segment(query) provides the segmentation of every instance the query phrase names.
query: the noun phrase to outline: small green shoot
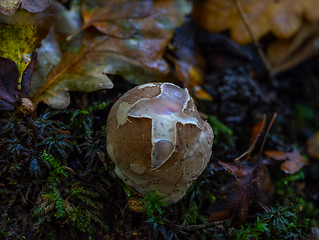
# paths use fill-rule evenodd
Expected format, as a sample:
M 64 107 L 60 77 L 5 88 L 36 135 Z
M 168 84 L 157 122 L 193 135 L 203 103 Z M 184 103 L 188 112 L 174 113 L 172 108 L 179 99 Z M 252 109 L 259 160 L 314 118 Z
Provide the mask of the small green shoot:
M 156 191 L 155 191 L 152 193 L 145 192 L 146 197 L 142 199 L 141 200 L 141 201 L 146 203 L 144 210 L 146 210 L 146 213 L 149 218 L 155 214 L 159 214 L 158 213 L 162 215 L 163 213 L 162 207 L 168 206 L 169 204 L 161 200 L 167 197 L 159 195 L 158 195 Z
M 264 233 L 268 235 L 269 234 L 269 230 L 266 222 L 261 222 L 258 216 L 257 218 L 257 222 L 255 227 L 251 227 L 248 223 L 246 228 L 242 225 L 240 230 L 237 230 L 236 233 L 236 240 L 257 239 L 255 240 L 258 240 L 260 236 L 260 235 Z
M 284 206 L 281 206 L 277 208 L 273 207 L 267 207 L 263 205 L 261 205 L 265 211 L 261 216 L 261 220 L 267 222 L 270 230 L 274 236 L 278 236 L 286 233 L 287 235 L 290 230 L 291 225 L 289 224 L 293 221 L 292 220 L 297 218 L 296 214 L 293 213 L 289 211 L 288 207 Z

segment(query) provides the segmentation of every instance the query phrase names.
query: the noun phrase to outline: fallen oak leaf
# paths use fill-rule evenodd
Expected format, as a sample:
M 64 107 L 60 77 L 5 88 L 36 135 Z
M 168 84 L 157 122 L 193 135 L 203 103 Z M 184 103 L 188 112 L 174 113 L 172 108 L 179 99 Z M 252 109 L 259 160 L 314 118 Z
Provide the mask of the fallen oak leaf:
M 57 66 L 50 66 L 49 72 L 45 73 L 38 68 L 33 78 L 30 96 L 35 103 L 44 102 L 54 108 L 66 108 L 70 102 L 68 91 L 94 91 L 103 88 L 112 88 L 113 85 L 107 75 L 112 74 L 120 75 L 127 80 L 136 84 L 155 81 L 168 81 L 172 80 L 171 71 L 168 64 L 163 57 L 166 47 L 173 34 L 174 28 L 180 25 L 184 19 L 184 15 L 188 13 L 190 9 L 180 9 L 172 8 L 176 5 L 183 3 L 187 4 L 186 0 L 171 0 L 163 2 L 155 2 L 154 7 L 154 13 L 149 15 L 145 18 L 137 19 L 139 28 L 139 38 L 134 37 L 126 39 L 123 39 L 102 34 L 92 28 L 86 29 L 69 41 L 58 42 L 62 54 L 60 62 Z M 57 15 L 56 24 L 63 24 L 64 14 Z M 45 61 L 46 56 L 39 53 L 39 57 Z M 154 14 L 162 11 L 163 14 Z
M 264 152 L 266 156 L 272 158 L 276 160 L 286 160 L 281 166 L 281 170 L 285 172 L 286 173 L 293 174 L 300 170 L 302 167 L 309 164 L 307 160 L 301 155 L 300 154 L 297 149 L 295 149 L 291 152 L 287 152 L 272 150 L 268 150 Z
M 151 12 L 151 8 L 155 5 L 152 0 L 111 0 L 98 3 L 91 1 L 85 1 L 82 5 L 82 14 L 84 22 L 83 26 L 76 32 L 69 37 L 69 39 L 74 36 L 81 31 L 91 26 L 96 27 L 99 31 L 103 33 L 114 37 L 123 38 L 129 38 L 134 36 L 139 32 L 136 26 L 137 24 L 136 20 L 147 17 Z
M 61 109 L 67 108 L 70 102 L 70 97 L 68 91 L 83 91 L 92 92 L 101 89 L 109 89 L 113 87 L 113 84 L 106 74 L 103 74 L 104 66 L 101 66 L 102 64 L 97 57 L 103 55 L 98 53 L 94 50 L 98 43 L 95 43 L 92 48 L 88 47 L 83 49 L 79 54 L 66 53 L 62 56 L 60 65 L 52 67 L 48 73 L 46 73 L 45 78 L 41 80 L 41 75 L 34 75 L 32 82 L 32 91 L 30 94 L 32 101 L 36 104 L 39 102 L 43 102 L 54 108 Z M 96 56 L 91 56 L 95 54 L 96 53 Z M 36 93 L 33 96 L 32 93 Z
M 53 26 L 51 32 L 54 32 L 54 34 L 58 42 L 67 42 L 67 37 L 71 35 L 73 33 L 79 30 L 83 24 L 81 13 L 81 4 L 77 1 L 69 1 L 69 6 L 68 10 L 60 1 L 53 0 L 49 7 L 43 12 L 46 14 L 50 14 L 54 15 L 55 19 L 54 25 Z
M 0 12 L 6 15 L 12 15 L 16 12 L 20 5 L 21 5 L 22 8 L 31 13 L 36 13 L 41 12 L 46 9 L 49 5 L 51 1 L 52 0 L 10 0 L 6 1 L 0 1 Z
M 38 62 L 35 71 L 33 75 L 31 88 L 29 96 L 35 104 L 42 101 L 54 108 L 61 109 L 65 108 L 69 105 L 70 99 L 68 91 L 94 91 L 103 88 L 105 89 L 113 87 L 113 84 L 107 76 L 103 72 L 104 68 L 96 68 L 89 66 L 91 59 L 86 56 L 90 52 L 91 47 L 97 42 L 91 39 L 86 41 L 79 37 L 70 41 L 66 41 L 66 37 L 80 27 L 80 14 L 77 10 L 78 4 L 71 4 L 71 9 L 67 10 L 61 3 L 54 1 L 46 11 L 55 15 L 55 21 L 52 30 L 45 39 L 38 50 Z M 66 28 L 61 28 L 62 24 Z M 85 62 L 80 60 L 86 59 Z M 88 37 L 90 34 L 86 34 Z
M 261 157 L 261 152 L 265 142 L 265 138 L 258 155 L 254 158 L 250 157 L 250 158 L 232 163 L 224 163 L 219 160 L 219 164 L 226 170 L 234 176 L 234 178 L 225 184 L 221 189 L 217 196 L 219 195 L 219 199 L 208 208 L 208 213 L 210 214 L 209 221 L 214 222 L 232 218 L 232 224 L 237 226 L 242 224 L 246 221 L 251 201 L 258 212 L 263 210 L 260 204 L 267 206 L 269 206 L 273 195 L 274 189 L 270 179 L 267 167 L 264 164 Z M 258 122 L 255 133 L 258 137 L 260 133 L 260 126 L 264 126 L 265 116 L 262 123 Z M 276 115 L 275 114 L 268 128 L 266 135 L 267 135 Z M 242 157 L 246 156 L 252 151 L 250 150 L 244 155 Z M 253 140 L 253 145 L 256 143 Z
M 0 14 L 0 57 L 11 59 L 13 61 L 14 61 L 18 68 L 19 74 L 17 85 L 19 90 L 21 90 L 22 75 L 27 67 L 31 61 L 31 57 L 36 48 L 40 45 L 41 41 L 45 38 L 49 31 L 53 22 L 53 16 L 45 16 L 38 19 L 37 20 L 36 15 L 28 13 L 24 11 L 19 11 L 18 13 L 11 17 Z
M 51 14 L 55 16 L 55 21 L 50 32 L 48 34 L 46 38 L 41 42 L 41 46 L 37 49 L 38 57 L 37 65 L 35 71 L 33 75 L 32 85 L 30 93 L 30 97 L 36 94 L 37 90 L 42 87 L 48 74 L 51 69 L 56 67 L 60 64 L 62 57 L 62 49 L 60 49 L 60 45 L 64 45 L 65 47 L 66 37 L 79 29 L 82 23 L 80 13 L 80 5 L 78 5 L 73 2 L 70 3 L 70 10 L 67 10 L 60 2 L 53 1 L 45 13 Z M 64 27 L 60 28 L 62 24 Z

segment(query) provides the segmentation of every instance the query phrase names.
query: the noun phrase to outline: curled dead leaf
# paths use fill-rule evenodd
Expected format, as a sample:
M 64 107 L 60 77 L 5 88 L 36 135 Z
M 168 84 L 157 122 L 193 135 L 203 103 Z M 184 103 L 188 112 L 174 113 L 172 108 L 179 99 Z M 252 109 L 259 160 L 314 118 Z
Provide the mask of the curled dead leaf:
M 293 152 L 287 152 L 271 150 L 268 150 L 264 152 L 267 156 L 276 160 L 286 160 L 281 166 L 281 170 L 285 172 L 286 173 L 293 174 L 300 170 L 303 166 L 308 165 L 308 161 L 302 156 L 300 154 L 297 149 L 294 149 Z

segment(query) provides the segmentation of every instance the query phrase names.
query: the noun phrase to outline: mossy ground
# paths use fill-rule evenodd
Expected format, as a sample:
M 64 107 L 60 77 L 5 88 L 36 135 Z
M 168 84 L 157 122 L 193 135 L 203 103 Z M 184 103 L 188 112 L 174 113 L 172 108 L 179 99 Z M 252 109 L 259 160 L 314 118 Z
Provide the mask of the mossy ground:
M 319 101 L 317 95 L 319 88 L 319 76 L 317 60 L 312 60 L 275 79 L 258 72 L 260 78 L 252 79 L 251 72 L 254 66 L 247 61 L 239 61 L 233 56 L 223 68 L 208 59 L 219 59 L 221 53 L 214 50 L 213 44 L 205 44 L 206 56 L 208 64 L 208 71 L 204 88 L 215 98 L 212 102 L 198 101 L 198 109 L 207 115 L 215 133 L 212 159 L 208 167 L 191 188 L 183 199 L 175 204 L 166 206 L 156 192 L 148 195 L 143 200 L 147 205 L 145 213 L 135 213 L 127 207 L 128 199 L 135 194 L 122 183 L 114 172 L 114 167 L 107 154 L 105 128 L 108 111 L 117 97 L 132 87 L 121 78 L 114 76 L 115 89 L 90 94 L 84 93 L 73 93 L 71 106 L 65 110 L 55 110 L 39 104 L 36 116 L 27 117 L 9 112 L 1 112 L 0 127 L 0 214 L 1 218 L 0 239 L 198 239 L 307 239 L 310 235 L 312 227 L 319 226 L 319 161 L 308 157 L 305 142 L 318 128 Z M 278 117 L 269 134 L 265 149 L 290 151 L 294 145 L 308 158 L 309 165 L 292 175 L 286 174 L 280 170 L 280 162 L 274 163 L 268 166 L 272 181 L 275 187 L 274 202 L 270 208 L 264 206 L 264 212 L 256 213 L 252 208 L 245 225 L 236 228 L 232 226 L 230 220 L 216 223 L 209 223 L 207 210 L 210 204 L 216 200 L 214 193 L 231 177 L 217 165 L 216 158 L 229 163 L 247 149 L 249 144 L 249 129 L 257 119 L 265 113 L 270 118 L 275 111 Z

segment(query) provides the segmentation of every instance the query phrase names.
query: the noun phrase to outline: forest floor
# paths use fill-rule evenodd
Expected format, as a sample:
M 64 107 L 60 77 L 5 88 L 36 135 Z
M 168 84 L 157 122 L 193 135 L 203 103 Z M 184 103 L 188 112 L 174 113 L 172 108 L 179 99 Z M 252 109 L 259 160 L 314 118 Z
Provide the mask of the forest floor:
M 238 46 L 225 34 L 208 34 L 190 22 L 175 31 L 171 49 L 167 50 L 164 57 L 177 72 L 173 57 L 194 65 L 198 64 L 203 68 L 204 80 L 200 85 L 212 99 L 207 100 L 190 88 L 201 116 L 211 124 L 215 136 L 211 159 L 206 169 L 189 190 L 183 199 L 167 207 L 155 193 L 145 196 L 138 195 L 124 184 L 115 174 L 114 165 L 106 152 L 106 124 L 108 113 L 118 98 L 136 85 L 115 74 L 108 74 L 115 86 L 111 90 L 99 90 L 91 93 L 71 92 L 71 103 L 65 110 L 56 110 L 40 102 L 35 113 L 29 116 L 16 112 L 0 111 L 0 214 L 1 218 L 0 239 L 137 239 L 308 239 L 319 240 L 319 132 L 319 57 L 313 57 L 279 74 L 271 74 L 266 68 L 254 44 Z M 135 212 L 128 204 L 132 198 L 147 206 L 144 212 Z M 264 47 L 273 36 L 269 34 L 261 42 Z M 248 149 L 252 150 L 244 158 L 233 162 Z M 175 78 L 174 83 L 182 87 L 188 84 Z M 276 117 L 266 136 L 266 131 L 275 113 Z M 191 52 L 197 55 L 187 56 Z M 262 143 L 265 138 L 265 144 L 262 149 Z

